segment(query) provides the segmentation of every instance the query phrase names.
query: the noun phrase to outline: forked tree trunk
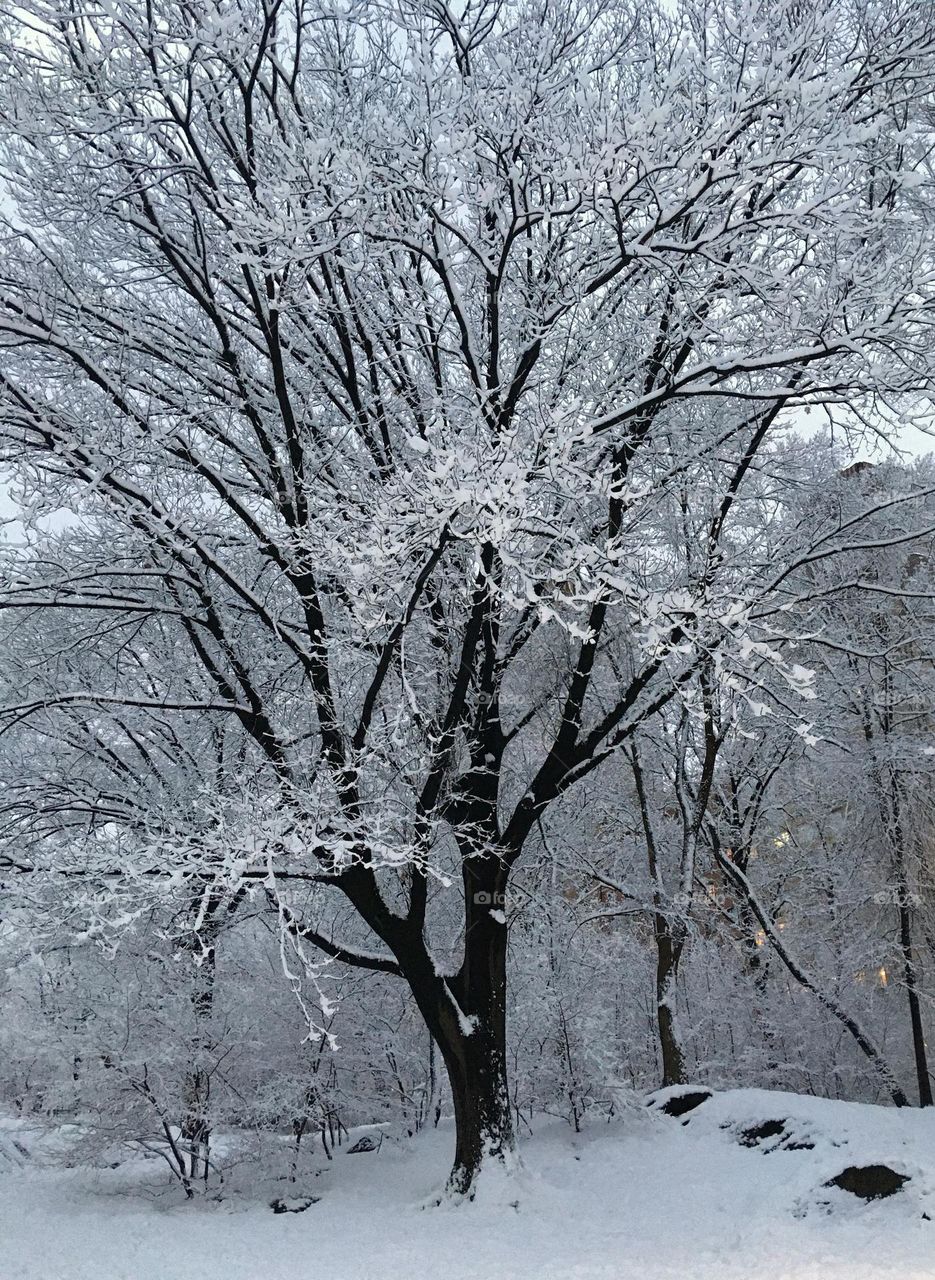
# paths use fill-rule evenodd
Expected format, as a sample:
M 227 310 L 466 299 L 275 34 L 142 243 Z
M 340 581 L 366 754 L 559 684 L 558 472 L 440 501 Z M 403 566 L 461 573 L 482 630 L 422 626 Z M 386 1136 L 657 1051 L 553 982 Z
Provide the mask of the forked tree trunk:
M 514 1163 L 515 1141 L 507 1078 L 506 1037 L 506 926 L 494 890 L 470 889 L 471 900 L 466 913 L 467 924 L 464 963 L 457 974 L 444 978 L 418 959 L 410 969 L 401 956 L 403 970 L 445 1063 L 454 1103 L 456 1134 L 455 1158 L 446 1189 L 451 1196 L 473 1198 L 479 1176 L 489 1168 L 508 1169 Z
M 495 840 L 479 841 L 480 821 L 464 821 L 473 834 L 463 844 L 464 927 L 463 960 L 456 974 L 441 974 L 425 940 L 426 879 L 414 878 L 409 916 L 400 916 L 386 908 L 368 868 L 360 865 L 343 873 L 341 887 L 376 934 L 394 955 L 388 968 L 406 981 L 445 1064 L 454 1103 L 456 1127 L 456 1153 L 446 1190 L 450 1196 L 473 1199 L 479 1177 L 487 1168 L 507 1170 L 515 1163 L 515 1137 L 508 1090 L 506 1049 L 507 927 L 504 911 L 510 859 L 505 848 L 494 853 Z M 367 959 L 362 967 L 387 969 L 387 961 Z M 339 958 L 349 953 L 332 949 Z

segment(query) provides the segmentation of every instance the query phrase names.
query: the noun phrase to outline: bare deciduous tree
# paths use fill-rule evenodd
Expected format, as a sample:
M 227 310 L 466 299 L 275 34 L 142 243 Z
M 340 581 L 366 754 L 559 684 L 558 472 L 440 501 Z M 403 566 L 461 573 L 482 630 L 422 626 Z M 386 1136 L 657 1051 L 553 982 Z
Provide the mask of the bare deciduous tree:
M 749 678 L 759 635 L 751 589 L 722 549 L 738 496 L 765 441 L 794 406 L 842 403 L 880 419 L 926 385 L 931 266 L 921 215 L 901 199 L 921 146 L 904 113 L 929 90 L 935 42 L 926 4 L 734 2 L 717 7 L 588 0 L 565 7 L 521 2 L 385 7 L 356 0 L 336 12 L 302 0 L 117 1 L 78 9 L 64 0 L 28 0 L 5 22 L 0 117 L 3 180 L 12 197 L 0 252 L 0 417 L 6 460 L 32 513 L 65 507 L 100 535 L 10 558 L 1 603 L 16 614 L 64 610 L 121 641 L 87 686 L 36 658 L 23 692 L 3 709 L 9 722 L 118 708 L 141 727 L 177 716 L 238 724 L 262 792 L 275 797 L 291 834 L 205 857 L 200 874 L 261 869 L 275 898 L 282 872 L 314 875 L 322 895 L 342 894 L 382 945 L 375 953 L 284 912 L 285 928 L 352 964 L 402 975 L 440 1048 L 451 1082 L 458 1128 L 451 1192 L 469 1195 L 485 1159 L 508 1160 L 513 1147 L 505 1046 L 507 928 L 503 905 L 511 872 L 541 815 L 608 759 L 716 653 L 719 672 Z M 678 517 L 685 486 L 703 479 L 714 496 L 691 574 L 658 552 L 660 531 Z M 436 937 L 432 906 L 452 877 L 464 896 L 459 936 Z M 794 686 L 802 675 L 775 653 L 774 664 Z

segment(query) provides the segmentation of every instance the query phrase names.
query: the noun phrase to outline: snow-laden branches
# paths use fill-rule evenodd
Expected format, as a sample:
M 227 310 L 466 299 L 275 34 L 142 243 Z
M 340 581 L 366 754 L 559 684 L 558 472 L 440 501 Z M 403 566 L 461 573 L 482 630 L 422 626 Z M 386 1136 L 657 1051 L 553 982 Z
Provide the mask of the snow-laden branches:
M 24 740 L 93 731 L 81 748 L 92 770 L 158 780 L 162 819 L 182 792 L 238 800 L 239 783 L 274 805 L 307 843 L 288 855 L 318 867 L 405 973 L 438 1040 L 454 1035 L 450 1004 L 488 1028 L 502 1019 L 502 998 L 482 985 L 472 947 L 503 960 L 505 921 L 495 903 L 541 814 L 625 748 L 635 730 L 704 678 L 749 693 L 769 670 L 794 697 L 809 693 L 809 675 L 770 630 L 791 574 L 862 539 L 859 524 L 795 525 L 758 471 L 796 409 L 813 404 L 898 413 L 928 389 L 933 272 L 926 178 L 930 141 L 921 111 L 935 71 L 935 31 L 925 5 L 736 3 L 718 7 L 585 0 L 568 8 L 517 3 L 398 11 L 356 0 L 334 13 L 302 0 L 272 4 L 120 0 L 99 9 L 27 0 L 0 35 L 0 173 L 10 201 L 0 244 L 0 457 L 23 509 L 23 547 L 5 552 L 0 617 L 23 633 L 1 703 Z M 426 941 L 432 895 L 455 873 L 464 891 L 463 959 L 454 980 L 441 982 Z M 149 737 L 177 736 L 198 784 L 180 787 Z M 59 532 L 36 535 L 52 512 Z

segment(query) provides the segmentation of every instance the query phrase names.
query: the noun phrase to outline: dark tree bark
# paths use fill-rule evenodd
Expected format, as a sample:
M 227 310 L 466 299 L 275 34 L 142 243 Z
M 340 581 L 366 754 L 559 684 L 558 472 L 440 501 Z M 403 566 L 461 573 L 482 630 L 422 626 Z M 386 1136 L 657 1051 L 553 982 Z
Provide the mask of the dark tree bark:
M 675 1007 L 677 971 L 681 948 L 666 930 L 663 934 L 656 932 L 657 959 L 656 978 L 657 1021 L 663 1069 L 662 1087 L 686 1083 L 686 1079 L 683 1053 L 677 1032 Z
M 658 1036 L 662 1061 L 662 1087 L 685 1083 L 684 1057 L 678 1037 L 675 1016 L 676 982 L 682 946 L 673 939 L 671 922 L 664 908 L 663 896 L 655 837 L 639 754 L 634 743 L 629 755 L 645 839 L 648 867 L 653 886 L 653 933 L 656 950 L 656 1012 Z
M 453 1196 L 473 1198 L 479 1176 L 487 1165 L 510 1166 L 516 1148 L 509 1100 L 506 1051 L 507 929 L 504 911 L 509 859 L 488 852 L 478 853 L 476 835 L 463 863 L 465 934 L 462 962 L 456 974 L 439 973 L 424 937 L 423 894 L 415 874 L 409 915 L 400 917 L 387 907 L 371 869 L 361 864 L 350 869 L 335 881 L 392 954 L 384 959 L 356 954 L 311 930 L 287 915 L 288 926 L 345 963 L 396 974 L 406 981 L 443 1059 L 450 1084 L 456 1121 L 456 1151 L 446 1191 Z
M 453 1195 L 472 1197 L 480 1172 L 488 1162 L 509 1166 L 516 1146 L 507 1086 L 505 1000 L 506 991 L 505 946 L 492 939 L 489 948 L 476 944 L 471 946 L 472 960 L 483 972 L 472 980 L 464 1006 L 457 1005 L 445 980 L 436 985 L 432 1009 L 422 1008 L 445 1063 L 453 1099 L 456 1129 L 456 1150 L 446 1189 Z M 505 935 L 504 926 L 496 926 Z
M 897 861 L 897 883 L 900 950 L 902 959 L 903 977 L 909 1011 L 913 1052 L 920 1106 L 933 1106 L 933 1093 L 928 1061 L 919 991 L 919 980 L 912 931 L 911 901 L 903 851 L 900 845 Z
M 425 948 L 420 945 L 412 957 L 404 949 L 399 955 L 401 971 L 408 981 L 443 1058 L 452 1092 L 456 1129 L 456 1151 L 446 1190 L 452 1195 L 473 1197 L 478 1177 L 488 1162 L 509 1166 L 516 1148 L 509 1100 L 506 1051 L 507 935 L 502 865 L 490 856 L 464 859 L 465 913 L 465 940 L 462 964 L 457 974 L 447 977 L 427 971 Z
M 933 1094 L 928 1062 L 919 990 L 919 979 L 912 932 L 911 897 L 903 816 L 902 791 L 898 777 L 892 776 L 888 812 L 882 815 L 889 832 L 895 870 L 900 953 L 909 1014 L 913 1055 L 920 1107 L 933 1106 Z

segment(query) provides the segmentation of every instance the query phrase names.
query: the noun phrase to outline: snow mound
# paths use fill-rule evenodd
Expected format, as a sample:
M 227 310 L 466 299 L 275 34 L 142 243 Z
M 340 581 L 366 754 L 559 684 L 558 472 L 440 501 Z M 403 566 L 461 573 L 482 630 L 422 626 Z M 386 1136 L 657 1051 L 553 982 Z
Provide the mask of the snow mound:
M 896 1194 L 912 1204 L 914 1213 L 935 1219 L 935 1117 L 931 1112 L 846 1102 L 757 1089 L 715 1092 L 683 1114 L 679 1107 L 698 1091 L 689 1085 L 650 1094 L 650 1107 L 659 1114 L 679 1116 L 699 1140 L 726 1140 L 749 1150 L 762 1160 L 763 1155 L 782 1162 L 788 1185 L 799 1191 L 791 1211 L 800 1215 L 815 1208 L 853 1211 L 856 1203 L 887 1199 Z M 892 1190 L 872 1191 L 875 1184 Z

